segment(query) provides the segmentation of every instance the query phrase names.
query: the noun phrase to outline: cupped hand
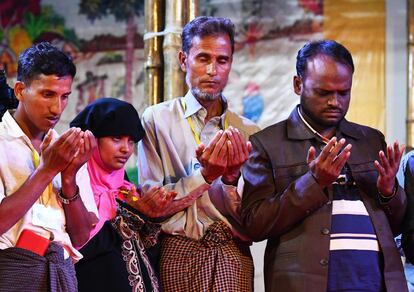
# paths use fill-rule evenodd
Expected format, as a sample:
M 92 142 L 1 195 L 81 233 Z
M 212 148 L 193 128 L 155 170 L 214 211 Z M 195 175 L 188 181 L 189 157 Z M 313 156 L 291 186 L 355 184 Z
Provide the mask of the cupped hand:
M 167 217 L 173 215 L 189 206 L 200 196 L 199 194 L 191 195 L 185 197 L 177 200 L 174 200 L 177 194 L 175 191 L 166 191 L 163 187 L 155 186 L 150 188 L 147 192 L 136 196 L 135 199 L 129 195 L 130 199 L 126 199 L 125 202 L 133 207 L 146 216 L 152 218 L 158 218 Z
M 226 169 L 227 165 L 227 135 L 224 131 L 220 130 L 216 134 L 210 142 L 206 148 L 203 144 L 200 144 L 196 150 L 196 156 L 201 166 L 200 171 L 207 183 L 211 183 L 217 178 L 223 175 Z
M 71 163 L 82 144 L 82 131 L 78 128 L 70 128 L 57 139 L 52 142 L 52 134 L 51 130 L 47 133 L 40 147 L 41 151 L 41 159 L 39 168 L 43 168 L 55 174 L 56 174 L 64 170 Z
M 346 143 L 345 139 L 341 139 L 338 143 L 336 137 L 330 138 L 330 140 L 321 152 L 317 158 L 316 153 L 315 147 L 311 146 L 308 152 L 307 161 L 310 170 L 313 176 L 318 183 L 321 187 L 325 187 L 333 183 L 337 179 L 340 174 L 342 169 L 349 158 L 350 157 L 352 145 L 348 144 L 344 147 L 345 143 Z
M 62 172 L 62 177 L 67 175 L 72 176 L 76 175 L 77 171 L 89 160 L 94 150 L 97 146 L 97 142 L 92 132 L 88 130 L 80 134 L 81 138 L 78 149 L 75 153 L 72 160 L 68 165 Z
M 235 183 L 238 179 L 240 175 L 240 170 L 242 166 L 247 160 L 252 149 L 252 146 L 250 142 L 246 141 L 238 129 L 230 126 L 226 133 L 228 138 L 227 143 L 227 165 L 225 171 L 223 175 L 223 179 L 228 183 Z
M 379 161 L 377 160 L 374 161 L 375 168 L 376 168 L 379 174 L 377 181 L 377 186 L 378 190 L 382 195 L 387 196 L 391 196 L 396 183 L 395 178 L 398 171 L 401 159 L 405 149 L 404 143 L 400 148 L 398 141 L 394 141 L 393 146 L 387 145 L 387 156 L 383 151 L 379 151 Z

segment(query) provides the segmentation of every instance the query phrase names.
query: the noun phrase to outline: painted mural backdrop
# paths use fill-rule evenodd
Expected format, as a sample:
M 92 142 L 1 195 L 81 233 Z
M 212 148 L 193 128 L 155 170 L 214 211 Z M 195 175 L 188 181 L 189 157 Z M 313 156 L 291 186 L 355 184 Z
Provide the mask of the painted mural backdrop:
M 66 51 L 73 57 L 78 69 L 73 91 L 69 105 L 57 129 L 64 129 L 73 116 L 87 104 L 97 98 L 105 96 L 119 97 L 134 104 L 140 112 L 146 107 L 146 99 L 143 95 L 143 42 L 142 33 L 144 25 L 142 0 L 131 1 L 105 0 L 56 1 L 50 0 L 22 0 L 18 1 L 0 1 L 0 60 L 7 73 L 11 86 L 16 75 L 16 62 L 19 54 L 31 44 L 42 41 L 48 41 Z M 228 16 L 230 11 L 234 12 L 231 17 L 237 26 L 235 62 L 229 83 L 225 93 L 234 109 L 263 126 L 268 125 L 285 117 L 297 99 L 291 92 L 291 77 L 294 67 L 294 59 L 296 51 L 305 41 L 320 36 L 323 20 L 322 11 L 322 1 L 201 1 L 201 11 L 203 15 Z
M 48 41 L 67 52 L 72 56 L 77 67 L 77 73 L 69 105 L 64 114 L 58 128 L 65 129 L 68 123 L 85 105 L 99 97 L 110 96 L 121 98 L 132 103 L 139 109 L 143 109 L 142 82 L 143 84 L 142 67 L 143 39 L 139 29 L 143 27 L 143 1 L 95 1 L 91 0 L 69 1 L 45 1 L 35 0 L 27 1 L 0 1 L 0 63 L 7 71 L 10 86 L 16 75 L 16 62 L 19 54 L 33 43 Z
M 286 118 L 298 100 L 292 89 L 292 79 L 295 72 L 295 59 L 298 49 L 307 41 L 324 37 L 335 38 L 350 47 L 357 65 L 356 77 L 350 113 L 351 119 L 383 129 L 384 87 L 384 1 L 317 0 L 200 0 L 201 14 L 208 15 L 230 17 L 236 25 L 236 43 L 233 67 L 225 93 L 233 109 L 256 122 L 263 127 Z M 143 0 L 73 0 L 69 1 L 43 0 L 2 0 L 0 4 L 0 65 L 7 69 L 9 85 L 15 80 L 17 56 L 34 42 L 48 41 L 72 55 L 78 69 L 68 107 L 57 127 L 58 132 L 66 129 L 70 120 L 88 103 L 99 97 L 109 96 L 121 98 L 132 103 L 141 114 L 147 104 L 147 99 L 143 94 L 144 32 Z M 359 116 L 351 116 L 357 108 Z M 363 121 L 367 116 L 374 123 Z M 372 93 L 368 98 L 366 92 Z

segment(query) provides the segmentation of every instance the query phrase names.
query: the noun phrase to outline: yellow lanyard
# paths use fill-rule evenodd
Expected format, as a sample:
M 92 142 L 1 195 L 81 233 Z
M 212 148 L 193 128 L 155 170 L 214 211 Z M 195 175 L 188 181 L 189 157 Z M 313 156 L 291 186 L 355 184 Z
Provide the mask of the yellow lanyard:
M 192 121 L 191 116 L 189 116 L 188 118 L 187 116 L 187 121 L 191 129 L 195 140 L 198 146 L 201 142 L 200 137 L 196 131 L 194 125 Z M 228 127 L 228 116 L 226 113 L 224 121 L 224 129 L 225 131 Z M 186 104 L 183 98 L 181 101 L 181 103 L 185 113 L 186 108 Z
M 45 189 L 39 199 L 41 204 L 47 206 L 50 200 L 52 192 L 53 192 L 53 187 L 52 182 L 50 182 L 47 188 L 48 189 Z M 34 148 L 32 151 L 32 157 L 35 169 L 36 167 L 37 169 L 40 163 L 40 157 L 38 153 Z

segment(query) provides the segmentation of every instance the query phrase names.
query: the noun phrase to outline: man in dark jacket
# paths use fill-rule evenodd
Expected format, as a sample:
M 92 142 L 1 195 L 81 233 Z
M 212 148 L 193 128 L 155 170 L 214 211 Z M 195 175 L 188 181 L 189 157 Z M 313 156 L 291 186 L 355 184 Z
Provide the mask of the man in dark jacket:
M 242 217 L 245 228 L 256 241 L 268 239 L 264 263 L 266 291 L 407 291 L 400 257 L 394 242 L 394 235 L 398 234 L 406 207 L 406 196 L 403 189 L 399 187 L 395 177 L 404 148 L 394 142 L 392 146 L 387 146 L 382 133 L 375 129 L 349 122 L 344 117 L 349 107 L 354 67 L 352 57 L 348 50 L 337 42 L 324 40 L 306 44 L 298 53 L 296 67 L 298 75 L 293 78 L 294 92 L 300 96 L 300 103 L 292 112 L 288 119 L 267 128 L 250 137 L 254 149 L 243 171 L 245 185 L 242 200 Z

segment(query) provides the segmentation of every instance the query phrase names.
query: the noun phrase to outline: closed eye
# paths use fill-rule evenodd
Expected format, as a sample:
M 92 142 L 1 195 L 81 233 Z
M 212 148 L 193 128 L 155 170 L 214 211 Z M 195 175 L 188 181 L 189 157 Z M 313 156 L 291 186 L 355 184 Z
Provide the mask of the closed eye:
M 47 90 L 42 92 L 42 96 L 46 98 L 53 98 L 55 95 L 55 93 L 56 92 Z
M 331 91 L 324 90 L 320 89 L 316 89 L 318 90 L 315 90 L 318 95 L 323 96 L 327 96 L 331 94 Z

